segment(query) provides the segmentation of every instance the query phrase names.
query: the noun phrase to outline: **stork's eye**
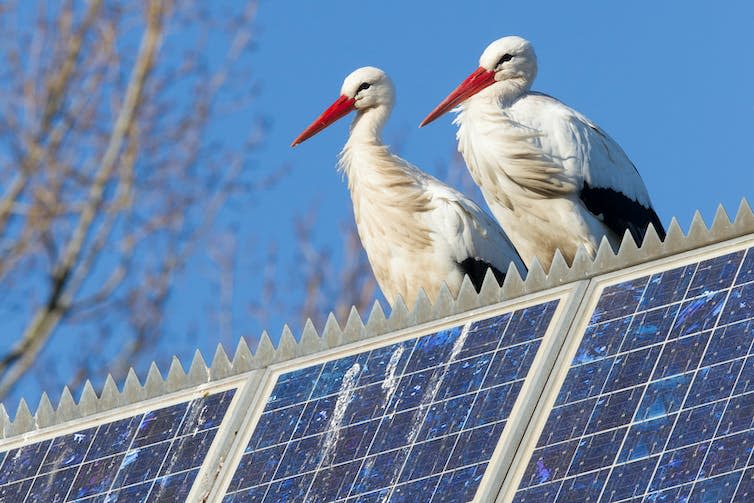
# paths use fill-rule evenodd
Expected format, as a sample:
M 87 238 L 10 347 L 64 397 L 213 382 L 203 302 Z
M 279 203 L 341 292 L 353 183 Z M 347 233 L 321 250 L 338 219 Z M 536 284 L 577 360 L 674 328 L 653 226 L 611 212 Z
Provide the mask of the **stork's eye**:
M 371 85 L 370 83 L 364 82 L 358 88 L 356 92 L 357 94 L 361 91 L 369 88 Z
M 498 66 L 506 62 L 511 60 L 514 57 L 510 54 L 507 54 L 507 53 L 501 57 L 496 66 Z

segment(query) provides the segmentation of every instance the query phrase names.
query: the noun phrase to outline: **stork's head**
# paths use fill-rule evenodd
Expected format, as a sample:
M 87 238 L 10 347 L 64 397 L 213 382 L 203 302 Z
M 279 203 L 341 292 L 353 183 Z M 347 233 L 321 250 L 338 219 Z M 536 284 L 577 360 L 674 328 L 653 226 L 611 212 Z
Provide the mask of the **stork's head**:
M 341 96 L 329 107 L 292 142 L 291 146 L 295 146 L 321 131 L 353 110 L 362 111 L 381 106 L 391 108 L 395 99 L 395 90 L 391 79 L 379 68 L 366 66 L 356 70 L 346 77 L 341 88 Z
M 433 110 L 421 123 L 420 127 L 431 122 L 468 99 L 483 92 L 499 98 L 516 95 L 529 89 L 534 81 L 537 71 L 537 62 L 534 50 L 530 42 L 518 36 L 507 36 L 492 42 L 483 52 L 479 61 L 479 68 L 470 75 Z

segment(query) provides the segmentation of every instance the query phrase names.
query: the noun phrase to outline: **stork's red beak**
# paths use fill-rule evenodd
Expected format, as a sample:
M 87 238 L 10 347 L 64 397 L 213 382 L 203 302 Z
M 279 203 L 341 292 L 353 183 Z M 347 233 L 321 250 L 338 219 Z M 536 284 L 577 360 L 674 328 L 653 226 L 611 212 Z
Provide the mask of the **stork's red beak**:
M 495 73 L 481 66 L 471 74 L 432 111 L 421 123 L 420 127 L 427 125 L 472 96 L 495 82 Z
M 347 114 L 354 109 L 355 99 L 345 96 L 341 96 L 314 121 L 292 142 L 291 147 L 294 147 L 316 134 Z

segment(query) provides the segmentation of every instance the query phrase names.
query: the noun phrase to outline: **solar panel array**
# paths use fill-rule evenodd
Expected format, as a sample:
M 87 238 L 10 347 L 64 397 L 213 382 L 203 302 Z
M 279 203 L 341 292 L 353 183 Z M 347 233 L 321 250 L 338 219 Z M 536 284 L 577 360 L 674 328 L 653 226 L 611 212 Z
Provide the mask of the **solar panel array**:
M 554 300 L 502 315 L 311 366 L 280 375 L 232 479 L 224 502 L 379 502 L 383 501 L 428 502 L 461 502 L 473 498 L 558 302 Z
M 606 287 L 600 297 L 513 500 L 519 503 L 602 501 L 606 502 L 673 501 L 754 501 L 754 354 L 754 248 L 721 256 Z
M 220 351 L 208 371 L 200 357 L 184 383 L 179 371 L 164 384 L 153 374 L 144 390 L 131 383 L 130 411 L 79 426 L 61 422 L 71 416 L 61 404 L 53 419 L 39 414 L 39 424 L 58 424 L 35 433 L 31 414 L 20 414 L 10 429 L 0 407 L 0 430 L 10 437 L 0 443 L 0 502 L 122 502 L 185 501 L 191 492 L 195 501 L 351 503 L 388 502 L 464 502 L 479 497 L 526 502 L 754 502 L 754 249 L 737 250 L 749 239 L 717 245 L 717 256 L 689 263 L 689 256 L 669 260 L 661 272 L 656 262 L 647 273 L 602 276 L 524 298 L 465 324 L 421 336 L 389 335 L 331 353 L 314 352 L 354 341 L 334 333 L 298 345 L 289 337 L 274 354 L 268 340 L 255 355 L 237 353 L 232 362 Z M 201 397 L 176 403 L 172 390 L 205 383 L 218 380 Z M 108 397 L 97 402 L 100 413 L 123 399 Z M 308 363 L 285 362 L 308 352 Z M 456 304 L 451 312 L 467 310 L 469 302 Z
M 27 502 L 42 502 L 49 503 L 74 501 L 89 502 L 184 501 L 222 421 L 235 390 L 231 389 L 167 407 L 151 410 L 118 420 L 20 447 L 0 454 L 0 502 L 16 503 Z

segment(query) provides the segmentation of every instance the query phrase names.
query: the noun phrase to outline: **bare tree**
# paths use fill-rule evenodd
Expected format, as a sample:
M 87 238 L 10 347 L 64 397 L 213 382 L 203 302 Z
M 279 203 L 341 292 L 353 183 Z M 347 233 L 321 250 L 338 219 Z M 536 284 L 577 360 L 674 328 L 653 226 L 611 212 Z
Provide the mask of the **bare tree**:
M 80 324 L 82 332 L 71 342 L 102 358 L 87 357 L 78 362 L 79 376 L 91 373 L 93 364 L 112 369 L 127 366 L 136 354 L 159 339 L 164 305 L 171 294 L 175 276 L 194 253 L 206 246 L 206 237 L 219 212 L 234 198 L 243 197 L 269 183 L 269 177 L 246 168 L 246 153 L 257 144 L 263 127 L 249 128 L 249 134 L 229 139 L 212 133 L 212 125 L 247 105 L 253 97 L 248 57 L 256 8 L 255 0 L 216 5 L 203 1 L 144 0 L 140 2 L 90 0 L 85 4 L 67 0 L 51 8 L 50 4 L 5 3 L 0 9 L 0 50 L 5 60 L 0 71 L 0 282 L 2 308 L 25 321 L 18 331 L 6 330 L 0 356 L 0 400 L 7 396 L 38 360 L 42 351 L 62 324 Z M 231 88 L 230 82 L 243 83 L 242 88 Z

